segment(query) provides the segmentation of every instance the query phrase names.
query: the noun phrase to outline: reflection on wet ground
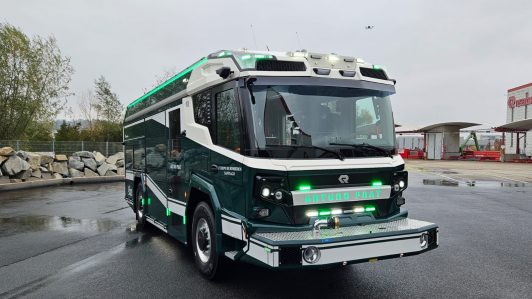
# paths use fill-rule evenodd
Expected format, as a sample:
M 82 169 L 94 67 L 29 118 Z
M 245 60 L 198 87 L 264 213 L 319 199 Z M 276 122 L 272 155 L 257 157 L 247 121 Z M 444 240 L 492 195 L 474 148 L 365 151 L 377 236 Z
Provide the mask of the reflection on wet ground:
M 79 219 L 61 216 L 29 215 L 23 215 L 25 216 L 20 216 L 5 218 L 0 218 L 0 236 L 6 236 L 24 232 L 39 231 L 69 231 L 92 232 L 106 232 L 120 225 L 120 223 L 111 220 L 103 219 Z
M 487 181 L 472 181 L 462 182 L 450 180 L 442 179 L 423 179 L 423 185 L 451 186 L 452 187 L 464 186 L 473 187 L 526 187 L 526 183 L 514 182 L 509 182 Z

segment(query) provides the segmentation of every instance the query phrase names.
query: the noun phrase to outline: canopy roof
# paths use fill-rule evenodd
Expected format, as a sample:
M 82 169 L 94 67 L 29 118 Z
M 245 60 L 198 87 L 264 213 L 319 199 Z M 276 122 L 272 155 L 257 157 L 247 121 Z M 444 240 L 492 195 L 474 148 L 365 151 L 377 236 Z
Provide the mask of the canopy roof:
M 512 122 L 496 127 L 492 128 L 496 131 L 499 132 L 526 132 L 530 130 L 532 130 L 532 119 L 526 119 L 524 120 L 523 120 Z
M 403 128 L 399 129 L 396 129 L 396 133 L 422 133 L 427 132 L 438 127 L 447 126 L 452 126 L 457 127 L 458 130 L 474 126 L 481 125 L 477 123 L 463 122 L 446 122 L 442 123 L 438 123 L 430 125 L 421 128 L 411 129 L 413 128 L 401 130 Z

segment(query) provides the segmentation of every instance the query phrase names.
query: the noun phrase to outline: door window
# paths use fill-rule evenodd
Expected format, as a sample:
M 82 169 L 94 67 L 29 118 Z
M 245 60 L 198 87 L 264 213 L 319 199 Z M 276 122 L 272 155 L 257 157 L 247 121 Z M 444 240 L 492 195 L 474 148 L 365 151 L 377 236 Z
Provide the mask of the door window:
M 230 89 L 216 94 L 215 100 L 216 102 L 216 144 L 232 150 L 236 152 L 240 152 L 241 144 L 241 130 L 239 106 L 235 97 L 234 90 Z

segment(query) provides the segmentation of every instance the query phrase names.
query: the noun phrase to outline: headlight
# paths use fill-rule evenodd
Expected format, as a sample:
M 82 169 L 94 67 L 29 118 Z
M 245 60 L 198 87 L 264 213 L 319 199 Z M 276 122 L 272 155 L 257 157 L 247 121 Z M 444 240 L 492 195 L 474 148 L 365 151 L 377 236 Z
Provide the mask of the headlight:
M 289 193 L 287 190 L 287 185 L 284 177 L 274 176 L 256 176 L 254 190 L 255 198 L 258 198 L 276 203 L 282 203 L 290 198 Z
M 406 185 L 405 181 L 404 180 L 400 180 L 398 184 L 401 189 L 405 187 Z
M 263 186 L 265 187 L 262 187 L 261 193 L 262 197 L 267 198 L 270 196 L 271 192 L 271 191 L 268 186 Z
M 314 264 L 315 263 L 319 260 L 321 256 L 321 252 L 320 251 L 317 247 L 313 246 L 308 246 L 303 252 L 303 257 L 306 262 L 310 264 Z
M 393 183 L 392 187 L 394 192 L 400 192 L 404 191 L 407 187 L 408 177 L 408 172 L 406 171 L 398 171 L 400 172 L 395 172 L 393 175 Z

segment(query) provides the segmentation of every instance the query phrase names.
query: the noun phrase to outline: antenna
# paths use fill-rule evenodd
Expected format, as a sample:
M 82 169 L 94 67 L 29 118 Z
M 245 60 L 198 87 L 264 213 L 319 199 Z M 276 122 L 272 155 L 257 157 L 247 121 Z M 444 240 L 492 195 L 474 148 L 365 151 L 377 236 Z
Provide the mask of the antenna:
M 258 49 L 256 40 L 255 35 L 253 28 L 253 27 L 252 23 L 250 26 L 253 39 L 254 43 L 255 49 Z
M 298 32 L 296 31 L 295 33 L 297 38 L 298 44 L 298 48 L 301 49 L 302 49 L 301 44 L 300 38 Z
M 267 44 L 266 43 L 266 48 L 269 53 L 270 50 Z

